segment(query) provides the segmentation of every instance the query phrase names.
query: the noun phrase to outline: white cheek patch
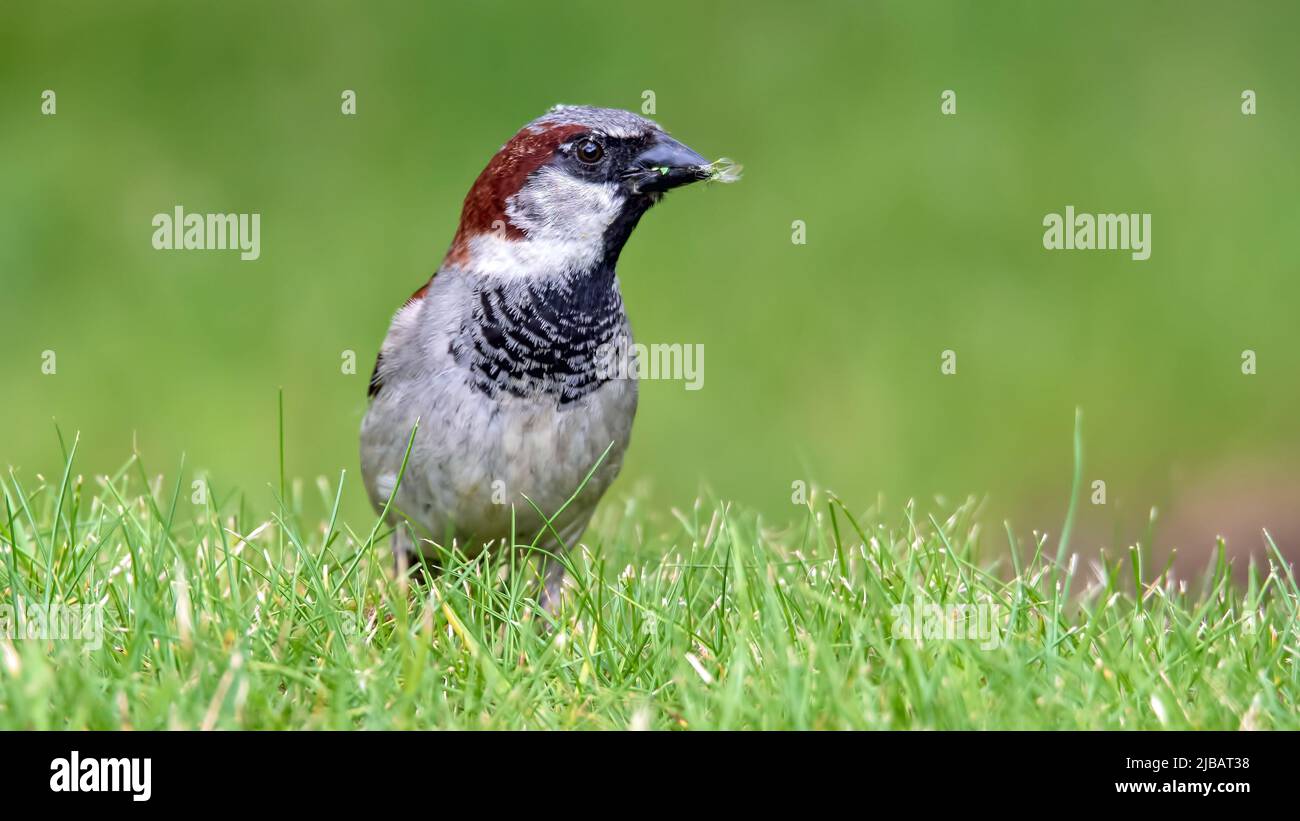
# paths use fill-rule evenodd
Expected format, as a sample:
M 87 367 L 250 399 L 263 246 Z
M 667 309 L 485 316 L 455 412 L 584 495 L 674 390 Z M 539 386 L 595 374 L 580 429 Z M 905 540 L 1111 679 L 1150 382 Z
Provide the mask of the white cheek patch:
M 552 167 L 538 173 L 516 194 L 508 199 L 506 214 L 511 224 L 525 233 L 526 238 L 513 240 L 500 231 L 477 235 L 470 240 L 469 269 L 477 273 L 504 277 L 559 274 L 587 270 L 598 262 L 603 251 L 603 235 L 623 208 L 624 200 L 617 184 L 579 180 Z
M 548 239 L 587 240 L 598 241 L 620 210 L 623 203 L 616 184 L 581 180 L 553 168 L 546 168 L 538 173 L 516 194 L 507 201 L 507 218 L 531 237 Z

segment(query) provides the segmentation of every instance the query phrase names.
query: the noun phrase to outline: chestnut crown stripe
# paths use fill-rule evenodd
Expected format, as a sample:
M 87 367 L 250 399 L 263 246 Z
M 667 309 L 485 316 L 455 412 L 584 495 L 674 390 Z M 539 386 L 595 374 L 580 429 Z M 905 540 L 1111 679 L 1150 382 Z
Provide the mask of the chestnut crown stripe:
M 449 256 L 457 256 L 465 247 L 471 237 L 492 231 L 494 223 L 499 220 L 504 223 L 506 236 L 511 239 L 524 239 L 524 233 L 506 218 L 507 200 L 521 189 L 529 176 L 553 157 L 556 151 L 566 140 L 589 129 L 579 124 L 536 124 L 517 133 L 496 153 L 478 177 L 465 198 L 459 226 Z

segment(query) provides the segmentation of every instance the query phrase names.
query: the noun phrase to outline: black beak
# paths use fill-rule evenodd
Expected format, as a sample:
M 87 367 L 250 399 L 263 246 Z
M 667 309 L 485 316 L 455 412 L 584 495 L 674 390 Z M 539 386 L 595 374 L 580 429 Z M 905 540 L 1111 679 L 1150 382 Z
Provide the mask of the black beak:
M 708 160 L 682 143 L 664 134 L 659 134 L 649 146 L 636 157 L 624 174 L 625 180 L 634 193 L 657 193 L 694 182 L 708 179 L 710 175 Z

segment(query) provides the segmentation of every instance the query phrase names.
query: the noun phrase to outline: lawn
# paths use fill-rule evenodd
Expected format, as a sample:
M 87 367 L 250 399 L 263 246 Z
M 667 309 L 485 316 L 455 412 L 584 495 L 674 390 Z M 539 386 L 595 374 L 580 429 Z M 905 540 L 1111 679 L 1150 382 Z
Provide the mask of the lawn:
M 1278 549 L 1237 584 L 1222 551 L 1200 580 L 1184 580 L 1143 562 L 1149 546 L 1136 546 L 1125 555 L 1082 559 L 1054 535 L 979 532 L 977 500 L 934 512 L 917 503 L 861 509 L 815 489 L 792 522 L 774 523 L 729 502 L 701 498 L 691 510 L 650 511 L 636 498 L 608 499 L 580 547 L 570 550 L 571 590 L 555 617 L 537 611 L 528 577 L 509 556 L 451 557 L 432 587 L 393 578 L 385 529 L 374 520 L 340 522 L 340 499 L 361 490 L 351 474 L 310 484 L 276 479 L 267 487 L 242 492 L 151 474 L 135 455 L 113 476 L 79 476 L 72 440 L 60 476 L 4 476 L 0 615 L 9 638 L 0 639 L 0 728 L 596 728 L 603 729 L 862 728 L 1297 729 L 1297 585 Z M 103 627 L 60 640 L 16 637 L 55 612 L 97 614 Z

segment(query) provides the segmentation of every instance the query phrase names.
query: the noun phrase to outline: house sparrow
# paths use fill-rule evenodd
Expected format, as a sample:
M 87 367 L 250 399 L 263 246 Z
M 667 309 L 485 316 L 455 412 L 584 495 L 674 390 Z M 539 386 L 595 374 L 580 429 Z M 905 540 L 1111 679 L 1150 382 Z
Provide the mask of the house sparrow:
M 451 247 L 434 276 L 394 316 L 370 381 L 370 404 L 361 429 L 361 465 L 370 501 L 381 513 L 388 502 L 399 572 L 415 559 L 416 544 L 432 558 L 432 544 L 455 545 L 469 556 L 510 539 L 513 530 L 524 544 L 541 531 L 540 547 L 553 554 L 576 542 L 621 466 L 637 403 L 635 367 L 612 375 L 602 360 L 605 351 L 630 351 L 631 337 L 615 271 L 620 251 L 643 214 L 671 188 L 719 176 L 716 167 L 651 121 L 623 110 L 559 105 L 523 128 L 495 154 L 469 191 Z M 553 557 L 543 561 L 541 605 L 553 612 L 561 590 L 564 569 Z M 393 496 L 409 441 L 409 461 Z

